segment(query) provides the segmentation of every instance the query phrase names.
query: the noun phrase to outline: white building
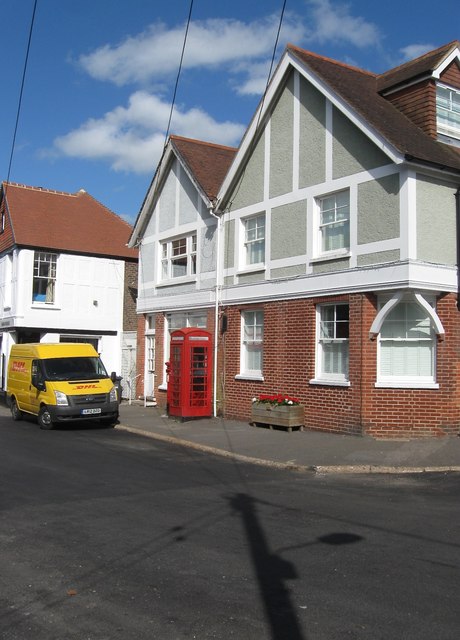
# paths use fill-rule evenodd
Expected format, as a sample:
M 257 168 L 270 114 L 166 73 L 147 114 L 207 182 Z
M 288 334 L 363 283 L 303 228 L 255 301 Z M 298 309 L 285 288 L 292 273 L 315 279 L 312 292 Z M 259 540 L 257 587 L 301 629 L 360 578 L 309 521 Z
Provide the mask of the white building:
M 75 194 L 67 193 L 3 182 L 0 193 L 0 355 L 0 389 L 6 389 L 7 360 L 12 344 L 28 342 L 88 342 L 94 344 L 109 372 L 122 372 L 122 350 L 126 337 L 136 330 L 135 298 L 137 274 L 137 251 L 126 246 L 131 230 L 130 225 L 82 190 Z

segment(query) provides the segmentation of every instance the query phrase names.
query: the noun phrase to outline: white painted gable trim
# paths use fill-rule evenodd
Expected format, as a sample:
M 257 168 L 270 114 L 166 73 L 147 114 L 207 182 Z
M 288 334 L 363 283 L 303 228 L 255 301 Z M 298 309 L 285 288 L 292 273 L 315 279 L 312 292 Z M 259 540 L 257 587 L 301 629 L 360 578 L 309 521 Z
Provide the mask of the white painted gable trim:
M 379 148 L 387 155 L 394 164 L 403 164 L 404 156 L 400 153 L 384 138 L 379 134 L 342 99 L 336 94 L 322 81 L 288 51 L 286 51 L 273 75 L 265 95 L 260 102 L 220 189 L 217 197 L 218 209 L 234 184 L 236 176 L 250 149 L 256 135 L 266 124 L 266 118 L 278 93 L 284 77 L 290 67 L 296 70 L 319 91 L 339 110 L 347 117 Z
M 460 65 L 460 50 L 456 47 L 443 61 L 433 73 L 433 78 L 439 79 L 441 75 L 448 66 L 456 59 Z

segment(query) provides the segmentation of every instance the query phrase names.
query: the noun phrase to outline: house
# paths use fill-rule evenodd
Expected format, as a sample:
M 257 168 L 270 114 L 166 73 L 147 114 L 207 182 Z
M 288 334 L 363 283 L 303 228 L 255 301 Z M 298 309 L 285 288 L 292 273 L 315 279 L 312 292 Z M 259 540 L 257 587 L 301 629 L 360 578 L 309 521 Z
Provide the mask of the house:
M 127 372 L 122 370 L 122 357 L 129 344 L 134 348 L 137 323 L 135 300 L 137 292 L 138 250 L 126 247 L 132 227 L 83 190 L 73 194 L 8 182 L 2 182 L 0 194 L 0 313 L 1 391 L 6 389 L 6 364 L 12 344 L 27 342 L 89 342 L 96 347 L 108 371 L 126 376 Z
M 138 310 L 157 344 L 156 370 L 158 401 L 164 403 L 167 381 L 164 366 L 171 327 L 195 324 L 211 331 L 215 342 L 214 400 L 218 414 L 249 421 L 252 399 L 260 394 L 283 393 L 298 397 L 304 407 L 306 428 L 341 433 L 400 438 L 459 434 L 460 423 L 458 275 L 460 158 L 460 43 L 456 41 L 382 74 L 371 73 L 289 45 L 205 216 L 204 197 L 196 208 L 197 183 L 192 156 L 181 162 L 179 154 L 159 171 L 137 219 L 130 242 L 139 244 L 141 260 Z M 181 189 L 184 197 L 185 206 L 176 196 Z
M 171 135 L 140 211 L 129 244 L 133 246 L 140 245 L 139 264 L 139 287 L 137 309 L 139 314 L 137 354 L 137 395 L 150 399 L 156 396 L 159 402 L 164 402 L 167 387 L 166 362 L 169 358 L 169 335 L 175 329 L 194 326 L 204 328 L 213 326 L 216 309 L 216 290 L 220 285 L 217 279 L 218 252 L 222 245 L 217 241 L 220 218 L 214 212 L 217 193 L 237 151 L 233 148 Z

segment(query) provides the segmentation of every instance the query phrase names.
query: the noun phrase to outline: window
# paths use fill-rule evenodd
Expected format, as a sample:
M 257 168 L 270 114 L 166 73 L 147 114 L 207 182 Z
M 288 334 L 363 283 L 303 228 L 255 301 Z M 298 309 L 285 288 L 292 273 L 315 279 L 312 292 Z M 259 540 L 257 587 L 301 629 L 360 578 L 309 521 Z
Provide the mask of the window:
M 408 382 L 429 383 L 434 383 L 435 343 L 433 327 L 429 314 L 421 305 L 414 301 L 401 301 L 393 308 L 384 319 L 379 336 L 379 382 L 390 382 L 403 384 Z
M 324 197 L 319 200 L 319 213 L 320 217 L 319 224 L 320 241 L 321 253 L 345 249 L 349 248 L 349 191 L 343 191 L 338 193 Z
M 317 332 L 318 336 L 317 347 L 317 369 L 316 378 L 322 380 L 326 380 L 334 382 L 344 382 L 348 381 L 349 358 L 349 306 L 346 304 L 332 304 L 330 305 L 319 305 L 317 312 L 318 327 Z
M 264 315 L 260 309 L 255 311 L 246 311 L 242 313 L 242 337 L 241 360 L 241 373 L 245 374 L 262 376 Z
M 57 255 L 52 253 L 42 252 L 36 251 L 34 259 L 33 292 L 33 302 L 41 302 L 51 304 L 55 302 L 56 267 L 57 263 Z
M 460 90 L 457 90 L 439 85 L 437 86 L 436 101 L 437 123 L 438 133 L 457 138 L 460 138 Z
M 147 368 L 148 372 L 153 373 L 155 372 L 155 335 L 147 335 L 146 338 L 147 363 Z
M 161 258 L 162 280 L 166 280 L 196 275 L 197 235 L 190 235 L 161 243 Z
M 244 221 L 244 262 L 246 266 L 264 263 L 265 259 L 265 214 L 254 217 L 248 218 Z

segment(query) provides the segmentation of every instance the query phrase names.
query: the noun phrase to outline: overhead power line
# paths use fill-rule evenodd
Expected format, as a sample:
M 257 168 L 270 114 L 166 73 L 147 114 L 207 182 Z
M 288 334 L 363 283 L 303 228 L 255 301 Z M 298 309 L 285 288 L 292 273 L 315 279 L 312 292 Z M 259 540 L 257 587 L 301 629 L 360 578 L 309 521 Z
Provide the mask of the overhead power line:
M 193 0 L 191 0 L 190 3 L 189 11 L 183 43 L 179 66 L 176 81 L 172 100 L 170 113 L 167 127 L 165 137 L 165 141 L 164 146 L 166 146 L 168 139 L 172 118 L 178 86 L 180 76 L 182 68 L 185 50 L 191 18 L 193 6 Z
M 15 144 L 19 121 L 20 115 L 24 88 L 29 55 L 36 12 L 37 4 L 38 0 L 35 0 L 34 2 L 30 27 L 29 32 L 26 54 L 24 65 L 17 111 L 13 137 L 10 154 L 7 176 L 7 185 L 9 182 L 15 146 Z

